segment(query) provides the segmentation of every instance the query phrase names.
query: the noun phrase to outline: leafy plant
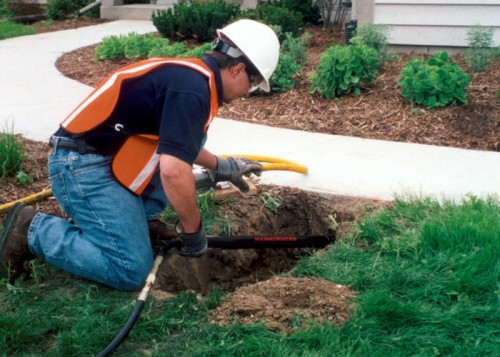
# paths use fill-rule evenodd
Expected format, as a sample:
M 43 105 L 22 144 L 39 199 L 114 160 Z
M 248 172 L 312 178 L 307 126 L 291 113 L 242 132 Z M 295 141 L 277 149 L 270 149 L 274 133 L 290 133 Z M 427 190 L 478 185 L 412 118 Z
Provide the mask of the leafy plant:
M 472 72 L 480 72 L 484 71 L 486 66 L 494 55 L 494 49 L 493 36 L 495 31 L 493 27 L 488 27 L 478 25 L 470 27 L 467 32 L 467 37 L 470 48 L 465 51 L 465 58 L 468 68 Z
M 150 33 L 143 36 L 136 33 L 132 33 L 128 36 L 123 38 L 124 42 L 123 46 L 124 50 L 124 56 L 129 59 L 136 59 L 147 58 L 151 48 L 164 46 L 166 42 L 164 38 L 157 37 Z
M 356 36 L 350 40 L 356 43 L 356 39 L 358 39 L 364 44 L 371 48 L 374 48 L 378 53 L 380 60 L 382 66 L 389 57 L 387 52 L 388 42 L 388 36 L 389 26 L 380 24 L 367 23 L 357 28 L 356 32 Z
M 25 173 L 25 172 L 21 170 L 17 172 L 16 177 L 17 181 L 22 185 L 28 185 L 33 183 L 33 178 Z
M 142 59 L 154 57 L 201 57 L 206 51 L 210 49 L 210 44 L 208 43 L 187 50 L 185 43 L 181 42 L 170 44 L 167 39 L 149 34 L 143 36 L 136 33 L 131 33 L 126 36 L 106 36 L 95 50 L 96 58 L 98 61 L 107 60 L 114 60 L 125 57 L 131 59 Z
M 275 71 L 271 77 L 269 81 L 270 85 L 272 91 L 279 92 L 283 92 L 288 90 L 294 88 L 295 84 L 294 76 L 301 68 L 299 64 L 293 59 L 291 55 L 281 53 L 278 64 Z
M 307 33 L 302 34 L 300 37 L 294 37 L 292 33 L 285 33 L 284 36 L 285 38 L 281 45 L 281 52 L 290 55 L 296 63 L 302 66 L 306 63 L 307 56 L 308 52 L 307 43 L 311 37 L 311 35 Z
M 181 57 L 203 57 L 204 54 L 211 49 L 211 43 L 206 43 L 199 46 L 198 46 L 188 50 L 186 50 L 182 53 L 178 55 Z
M 240 12 L 239 6 L 222 0 L 191 0 L 190 2 L 184 1 L 174 4 L 173 8 L 166 10 L 159 10 L 152 14 L 152 18 L 153 24 L 161 35 L 173 39 L 195 39 L 201 42 L 212 40 L 215 37 L 216 29 L 220 28 L 229 23 L 231 19 L 237 16 Z
M 261 198 L 263 202 L 265 207 L 269 210 L 274 213 L 278 213 L 280 207 L 282 203 L 282 202 L 279 198 L 275 197 L 270 194 L 266 192 L 261 195 Z
M 370 84 L 378 74 L 379 59 L 376 50 L 360 43 L 359 45 L 345 46 L 336 45 L 329 48 L 321 55 L 319 64 L 316 70 L 310 77 L 311 85 L 308 92 L 313 93 L 318 92 L 324 97 L 330 99 L 341 96 L 343 94 L 353 92 L 357 95 L 361 94 L 360 83 Z
M 467 94 L 465 90 L 469 86 L 470 76 L 464 73 L 456 62 L 450 62 L 448 53 L 445 50 L 436 54 L 426 62 L 421 59 L 416 59 L 409 61 L 401 71 L 399 85 L 403 89 L 401 93 L 408 101 L 429 108 L 443 107 L 452 104 L 463 104 L 467 103 Z
M 96 58 L 98 61 L 109 60 L 114 60 L 119 58 L 123 58 L 125 55 L 124 43 L 123 36 L 119 36 L 111 35 L 112 36 L 107 36 L 103 38 L 100 44 L 96 47 L 95 52 Z

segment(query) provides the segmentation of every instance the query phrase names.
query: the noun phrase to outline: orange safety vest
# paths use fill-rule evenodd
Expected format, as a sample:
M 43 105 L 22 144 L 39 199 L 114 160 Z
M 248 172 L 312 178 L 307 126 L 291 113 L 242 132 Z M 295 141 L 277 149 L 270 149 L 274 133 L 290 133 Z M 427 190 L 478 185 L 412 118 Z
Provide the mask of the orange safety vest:
M 161 66 L 168 65 L 181 65 L 195 70 L 206 76 L 209 82 L 211 98 L 210 113 L 204 128 L 205 132 L 218 111 L 218 97 L 214 74 L 208 65 L 200 59 L 179 59 L 153 58 L 129 65 L 120 69 L 96 87 L 82 103 L 75 108 L 61 124 L 64 129 L 73 134 L 82 134 L 95 128 L 105 121 L 112 113 L 118 100 L 122 83 L 127 79 L 143 75 Z M 159 136 L 147 134 L 136 134 L 128 137 L 114 157 L 111 166 L 115 178 L 124 186 L 137 195 L 141 194 L 153 176 L 159 163 L 160 156 L 157 151 Z

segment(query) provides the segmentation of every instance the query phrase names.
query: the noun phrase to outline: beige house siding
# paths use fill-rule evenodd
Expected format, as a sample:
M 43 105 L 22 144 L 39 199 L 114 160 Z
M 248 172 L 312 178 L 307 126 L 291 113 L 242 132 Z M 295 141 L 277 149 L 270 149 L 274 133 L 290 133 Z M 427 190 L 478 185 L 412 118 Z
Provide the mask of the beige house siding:
M 500 45 L 500 0 L 365 0 L 355 0 L 353 11 L 359 25 L 370 22 L 378 24 L 385 24 L 390 26 L 389 43 L 394 46 L 411 46 L 422 47 L 428 50 L 439 48 L 463 48 L 468 46 L 466 34 L 469 28 L 475 25 L 490 26 L 495 28 L 494 40 L 496 45 Z

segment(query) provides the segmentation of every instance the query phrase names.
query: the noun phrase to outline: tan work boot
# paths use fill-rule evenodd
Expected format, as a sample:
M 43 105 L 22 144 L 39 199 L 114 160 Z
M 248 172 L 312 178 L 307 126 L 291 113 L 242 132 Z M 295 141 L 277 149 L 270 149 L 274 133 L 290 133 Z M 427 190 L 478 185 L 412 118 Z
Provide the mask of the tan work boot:
M 35 258 L 35 255 L 30 252 L 28 245 L 28 230 L 32 220 L 36 213 L 34 209 L 21 203 L 17 203 L 12 208 L 7 215 L 4 222 L 4 230 L 0 240 L 0 277 L 7 277 L 10 271 L 10 279 L 11 283 L 27 271 L 24 266 L 25 262 Z

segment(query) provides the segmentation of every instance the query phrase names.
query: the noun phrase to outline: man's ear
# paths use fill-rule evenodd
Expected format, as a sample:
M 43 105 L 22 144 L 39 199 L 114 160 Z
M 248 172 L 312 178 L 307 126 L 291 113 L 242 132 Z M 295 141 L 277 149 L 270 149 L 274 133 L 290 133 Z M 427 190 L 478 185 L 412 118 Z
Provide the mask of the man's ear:
M 244 69 L 246 68 L 244 63 L 240 62 L 241 63 L 238 63 L 231 68 L 231 74 L 235 77 L 246 70 Z

